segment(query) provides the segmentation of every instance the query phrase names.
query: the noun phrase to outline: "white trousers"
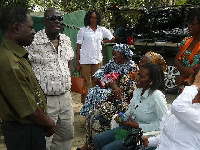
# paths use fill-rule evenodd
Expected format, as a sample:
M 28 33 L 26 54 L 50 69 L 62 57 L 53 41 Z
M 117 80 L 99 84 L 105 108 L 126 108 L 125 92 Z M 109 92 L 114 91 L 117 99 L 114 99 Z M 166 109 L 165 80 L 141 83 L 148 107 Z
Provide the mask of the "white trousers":
M 54 135 L 50 137 L 46 137 L 46 150 L 70 150 L 71 148 L 72 143 L 74 135 L 74 129 L 73 125 L 74 117 L 73 110 L 73 106 L 71 94 L 68 90 L 66 93 L 58 96 L 47 96 L 47 112 L 52 120 L 55 121 L 56 125 L 56 131 Z

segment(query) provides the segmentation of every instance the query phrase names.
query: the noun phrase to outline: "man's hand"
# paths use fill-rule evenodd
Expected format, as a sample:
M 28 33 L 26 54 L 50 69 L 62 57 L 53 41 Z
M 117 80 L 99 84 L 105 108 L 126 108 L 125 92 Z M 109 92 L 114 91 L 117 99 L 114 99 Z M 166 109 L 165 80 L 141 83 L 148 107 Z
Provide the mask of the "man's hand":
M 50 124 L 50 125 L 46 127 L 46 131 L 45 134 L 48 138 L 49 137 L 55 133 L 56 127 L 54 122 L 52 120 Z
M 49 117 L 47 113 L 45 113 L 39 106 L 39 108 L 35 110 L 36 111 L 31 114 L 25 117 L 27 118 L 27 119 L 33 123 L 40 125 L 44 127 L 46 131 L 46 136 L 50 136 L 54 134 L 55 132 L 55 124 L 53 120 Z

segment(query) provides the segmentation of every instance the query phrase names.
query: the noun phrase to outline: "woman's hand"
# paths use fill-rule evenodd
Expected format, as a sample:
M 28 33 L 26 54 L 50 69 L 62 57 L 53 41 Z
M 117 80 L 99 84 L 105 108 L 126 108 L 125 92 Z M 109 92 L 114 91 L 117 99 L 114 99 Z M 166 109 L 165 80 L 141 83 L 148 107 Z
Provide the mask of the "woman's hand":
M 117 87 L 116 86 L 113 90 L 115 95 L 118 100 L 121 100 L 122 98 L 122 94 L 123 90 L 121 88 Z
M 79 71 L 81 70 L 80 64 L 77 64 L 76 66 L 76 70 Z
M 177 76 L 176 81 L 176 85 L 181 85 L 184 81 L 186 78 L 184 74 L 180 74 L 182 75 Z
M 193 85 L 196 85 L 200 90 L 200 71 L 198 71 L 197 76 L 196 74 L 195 79 Z
M 125 122 L 124 120 L 123 124 L 129 127 L 135 128 L 139 128 L 139 124 L 133 119 L 131 115 L 129 115 L 129 116 L 131 120 L 129 122 Z
M 198 65 L 194 67 L 193 70 L 194 72 L 198 72 L 200 69 L 200 65 Z
M 144 147 L 147 147 L 148 145 L 148 141 L 149 143 L 148 138 L 148 136 L 142 136 L 143 143 Z
M 115 120 L 118 125 L 119 123 L 119 115 L 118 115 L 113 119 Z
M 188 78 L 194 73 L 194 69 L 193 71 L 194 68 L 186 68 L 184 73 L 186 78 Z
M 93 87 L 95 85 L 99 85 L 100 81 L 97 77 L 93 77 L 92 80 Z

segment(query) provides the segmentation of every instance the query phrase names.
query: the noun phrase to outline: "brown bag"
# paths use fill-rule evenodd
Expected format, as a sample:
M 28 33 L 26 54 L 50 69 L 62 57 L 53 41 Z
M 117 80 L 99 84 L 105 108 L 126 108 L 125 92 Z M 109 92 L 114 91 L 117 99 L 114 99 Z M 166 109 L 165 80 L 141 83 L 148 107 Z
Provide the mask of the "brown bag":
M 74 92 L 81 94 L 86 94 L 86 86 L 85 79 L 81 77 L 73 76 L 71 76 L 71 84 L 72 82 L 71 87 L 71 91 Z

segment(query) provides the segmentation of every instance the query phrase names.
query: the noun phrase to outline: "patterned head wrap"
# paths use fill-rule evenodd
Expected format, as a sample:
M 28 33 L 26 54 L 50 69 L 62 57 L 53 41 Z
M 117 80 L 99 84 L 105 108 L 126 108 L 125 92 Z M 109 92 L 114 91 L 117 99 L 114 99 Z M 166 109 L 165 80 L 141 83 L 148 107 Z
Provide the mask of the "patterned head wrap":
M 125 55 L 127 59 L 132 59 L 133 55 L 133 53 L 130 48 L 127 44 L 117 44 L 113 46 L 113 50 L 117 51 Z
M 167 67 L 165 59 L 159 54 L 151 51 L 149 52 L 147 52 L 144 56 L 148 57 L 151 61 L 151 62 L 156 64 L 160 66 L 162 69 L 164 73 L 166 73 Z

